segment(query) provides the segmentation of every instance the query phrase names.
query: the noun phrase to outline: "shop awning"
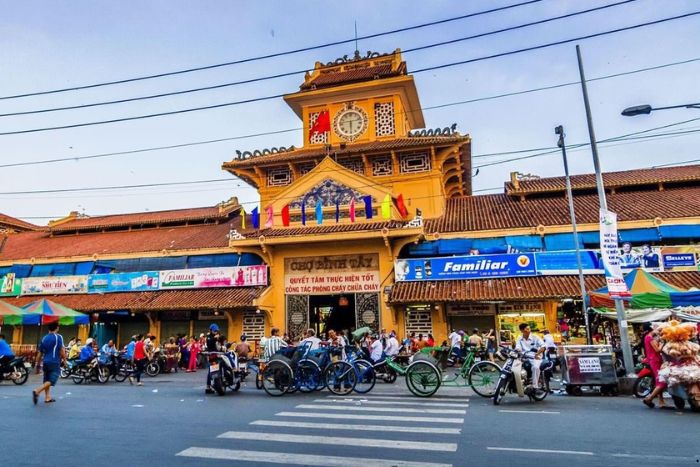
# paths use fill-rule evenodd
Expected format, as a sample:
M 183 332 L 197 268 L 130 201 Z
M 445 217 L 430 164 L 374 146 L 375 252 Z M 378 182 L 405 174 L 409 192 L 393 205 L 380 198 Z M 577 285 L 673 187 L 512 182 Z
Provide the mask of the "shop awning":
M 576 246 L 574 239 L 573 233 L 563 233 L 559 234 L 553 234 L 545 235 L 544 239 L 545 247 L 548 251 L 574 250 Z M 579 247 L 583 249 L 583 239 L 579 235 Z
M 506 241 L 508 245 L 515 249 L 522 251 L 534 251 L 541 250 L 543 247 L 542 237 L 535 235 L 520 235 L 518 236 L 506 236 Z
M 638 229 L 620 230 L 619 233 L 619 237 L 621 242 L 655 242 L 659 241 L 659 235 L 657 229 L 653 228 L 642 228 Z
M 700 225 L 670 225 L 668 226 L 661 226 L 659 229 L 661 237 L 665 239 L 674 239 L 678 238 L 685 239 L 695 239 L 700 238 Z
M 700 307 L 679 307 L 675 308 L 653 308 L 642 310 L 626 310 L 625 315 L 628 322 L 635 323 L 640 323 L 664 321 L 671 317 L 679 318 L 685 321 L 700 322 Z M 617 319 L 616 310 L 608 308 L 592 308 L 595 312 L 609 319 Z

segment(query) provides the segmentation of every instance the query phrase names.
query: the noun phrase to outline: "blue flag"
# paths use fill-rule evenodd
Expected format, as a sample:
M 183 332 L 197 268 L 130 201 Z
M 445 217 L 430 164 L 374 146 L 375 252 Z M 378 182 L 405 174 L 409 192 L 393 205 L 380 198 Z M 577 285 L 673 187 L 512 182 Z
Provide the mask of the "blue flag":
M 322 202 L 319 198 L 319 200 L 317 200 L 315 210 L 317 222 L 318 225 L 321 225 L 323 221 L 323 209 Z
M 254 229 L 259 229 L 260 224 L 260 220 L 259 211 L 258 207 L 255 207 L 251 212 L 251 218 Z
M 302 202 L 301 209 L 301 221 L 302 225 L 306 226 L 306 215 L 305 204 L 306 203 Z
M 335 222 L 338 223 L 339 221 L 340 213 L 339 208 L 340 210 L 340 201 L 337 199 L 335 203 Z
M 372 219 L 373 215 L 372 204 L 372 199 L 371 195 L 370 195 L 362 197 L 365 204 L 365 208 L 366 218 L 368 219 Z

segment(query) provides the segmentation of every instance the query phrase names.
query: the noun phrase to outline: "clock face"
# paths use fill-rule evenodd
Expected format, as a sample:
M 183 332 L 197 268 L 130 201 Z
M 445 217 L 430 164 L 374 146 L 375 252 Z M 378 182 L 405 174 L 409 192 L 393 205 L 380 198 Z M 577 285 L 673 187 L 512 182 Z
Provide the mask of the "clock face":
M 360 108 L 352 107 L 338 112 L 334 119 L 334 128 L 337 135 L 343 139 L 348 141 L 352 141 L 356 139 L 366 131 L 368 126 L 368 118 L 366 113 Z

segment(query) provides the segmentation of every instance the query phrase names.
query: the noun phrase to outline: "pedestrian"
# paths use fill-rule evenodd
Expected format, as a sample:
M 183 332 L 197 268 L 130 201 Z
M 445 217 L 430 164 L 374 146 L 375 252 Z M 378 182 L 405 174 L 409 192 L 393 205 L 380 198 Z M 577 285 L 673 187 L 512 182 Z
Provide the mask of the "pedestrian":
M 48 324 L 48 334 L 42 338 L 39 348 L 39 353 L 37 359 L 37 368 L 43 360 L 43 384 L 32 392 L 32 400 L 35 406 L 38 402 L 39 396 L 43 391 L 45 394 L 45 403 L 52 403 L 56 401 L 50 394 L 50 388 L 56 384 L 60 375 L 60 369 L 61 363 L 66 361 L 66 355 L 62 336 L 58 332 L 58 322 L 53 322 Z
M 496 342 L 495 330 L 492 327 L 488 332 L 484 334 L 484 339 L 486 343 L 486 349 L 488 358 L 491 362 L 495 362 Z
M 197 368 L 197 359 L 199 354 L 201 350 L 201 346 L 198 340 L 192 337 L 189 344 L 188 348 L 189 352 L 189 361 L 187 369 L 187 372 L 196 372 Z
M 165 344 L 166 363 L 166 367 L 165 372 L 169 373 L 173 371 L 177 372 L 178 367 L 179 355 L 179 349 L 174 337 L 170 337 L 168 343 Z
M 647 362 L 652 372 L 654 380 L 655 386 L 666 387 L 666 385 L 659 380 L 659 372 L 663 363 L 663 358 L 661 354 L 662 345 L 658 336 L 657 331 L 653 329 L 652 324 L 647 322 L 642 326 L 645 333 L 643 340 L 645 356 Z M 664 409 L 665 405 L 663 397 L 663 391 L 658 392 L 659 402 L 659 407 Z M 650 402 L 653 407 L 653 401 L 647 397 L 644 402 L 648 407 Z
M 143 383 L 141 381 L 141 377 L 145 369 L 145 367 L 148 361 L 148 356 L 145 339 L 143 335 L 138 335 L 134 349 L 134 360 L 136 368 L 135 374 L 136 382 L 137 386 L 143 386 Z M 131 375 L 129 378 L 130 384 L 133 384 L 134 379 Z
M 473 347 L 477 350 L 481 348 L 483 344 L 483 342 L 482 338 L 479 333 L 479 329 L 475 327 L 472 331 L 472 335 L 468 337 L 468 344 Z
M 433 336 L 430 332 L 427 336 L 427 346 L 432 347 L 436 346 L 435 345 L 435 341 Z

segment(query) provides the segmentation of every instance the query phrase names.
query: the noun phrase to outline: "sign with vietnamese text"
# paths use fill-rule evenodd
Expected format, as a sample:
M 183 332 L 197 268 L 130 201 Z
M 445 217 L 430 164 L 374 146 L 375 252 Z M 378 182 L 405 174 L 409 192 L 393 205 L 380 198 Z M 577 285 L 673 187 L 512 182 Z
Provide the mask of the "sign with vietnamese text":
M 307 294 L 312 295 L 380 292 L 379 261 L 378 254 L 359 254 L 357 255 L 342 255 L 310 257 L 285 258 L 285 294 Z
M 441 258 L 413 259 L 405 259 L 397 260 L 395 264 L 395 275 L 397 281 L 441 280 L 468 279 L 520 276 L 533 276 L 537 274 L 534 256 L 531 252 L 521 254 L 481 255 L 462 256 Z
M 598 357 L 578 357 L 578 364 L 580 373 L 602 373 L 600 358 Z
M 88 276 L 88 293 L 94 293 L 118 292 L 131 291 L 142 291 L 157 290 L 159 285 L 159 273 L 154 271 L 149 272 L 120 273 L 104 274 L 96 274 Z
M 34 277 L 24 278 L 22 282 L 21 291 L 22 295 L 59 294 L 70 294 L 87 293 L 88 289 L 88 276 L 84 275 L 82 276 L 68 276 L 46 277 Z
M 160 281 L 159 290 L 197 288 L 226 287 L 260 286 L 267 285 L 267 265 L 256 265 L 254 266 L 246 266 L 192 269 L 160 271 L 159 276 Z
M 600 208 L 600 244 L 603 264 L 609 296 L 613 298 L 620 298 L 629 297 L 630 293 L 624 280 L 621 265 L 621 257 L 618 245 L 617 218 L 616 213 Z

